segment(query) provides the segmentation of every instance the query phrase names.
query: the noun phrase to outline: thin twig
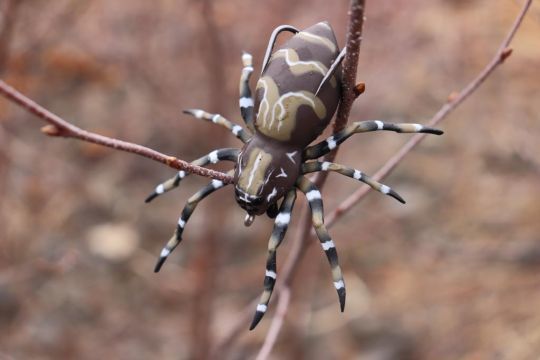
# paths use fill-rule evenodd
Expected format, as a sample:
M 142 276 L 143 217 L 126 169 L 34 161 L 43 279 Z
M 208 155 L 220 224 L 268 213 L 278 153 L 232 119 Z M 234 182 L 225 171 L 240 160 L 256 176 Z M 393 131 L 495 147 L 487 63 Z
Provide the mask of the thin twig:
M 97 134 L 84 130 L 70 123 L 36 103 L 5 83 L 4 81 L 0 80 L 0 95 L 17 104 L 49 124 L 42 128 L 42 132 L 50 136 L 59 136 L 69 138 L 74 138 L 119 150 L 134 153 L 162 163 L 175 169 L 219 180 L 227 184 L 232 183 L 232 177 L 220 172 L 205 168 L 193 165 L 185 161 L 172 156 L 166 155 L 152 149 L 136 144 L 131 143 Z
M 352 106 L 357 96 L 355 89 L 356 83 L 356 75 L 357 71 L 364 18 L 364 14 L 365 0 L 352 0 L 349 9 L 349 21 L 346 42 L 346 54 L 343 60 L 342 77 L 342 93 L 339 106 L 333 128 L 334 133 L 338 132 L 344 129 L 347 123 Z
M 520 12 L 507 35 L 504 39 L 494 57 L 472 81 L 458 93 L 450 96 L 449 101 L 441 107 L 439 111 L 427 122 L 428 126 L 433 127 L 441 122 L 477 89 L 494 71 L 501 64 L 511 55 L 512 50 L 509 46 L 522 22 L 533 0 L 527 0 L 524 4 Z M 393 169 L 402 161 L 404 157 L 420 143 L 428 134 L 418 134 L 414 136 L 374 174 L 372 179 L 380 181 L 390 174 Z M 327 225 L 330 226 L 338 219 L 346 213 L 356 204 L 365 197 L 370 190 L 368 186 L 362 186 L 341 203 L 328 217 Z

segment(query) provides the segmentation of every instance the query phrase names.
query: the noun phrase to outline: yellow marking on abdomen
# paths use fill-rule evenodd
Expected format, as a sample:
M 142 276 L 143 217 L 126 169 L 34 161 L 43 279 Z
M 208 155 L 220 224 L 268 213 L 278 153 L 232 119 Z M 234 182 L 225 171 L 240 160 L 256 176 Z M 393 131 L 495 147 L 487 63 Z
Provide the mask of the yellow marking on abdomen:
M 336 45 L 330 40 L 324 37 L 310 33 L 305 31 L 302 31 L 295 35 L 309 42 L 325 46 L 333 53 L 337 51 Z
M 278 51 L 273 54 L 272 59 L 276 59 L 280 57 L 284 57 L 287 64 L 294 75 L 298 76 L 314 71 L 319 73 L 324 76 L 328 72 L 328 68 L 320 62 L 316 61 L 302 61 L 300 60 L 297 52 L 293 49 L 287 48 L 289 49 L 282 49 Z

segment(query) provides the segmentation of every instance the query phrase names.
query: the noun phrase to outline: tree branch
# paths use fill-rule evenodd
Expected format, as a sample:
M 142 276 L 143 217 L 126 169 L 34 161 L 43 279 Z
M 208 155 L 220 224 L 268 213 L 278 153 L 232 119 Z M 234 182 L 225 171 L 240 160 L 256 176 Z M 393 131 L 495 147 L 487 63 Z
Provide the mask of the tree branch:
M 450 95 L 449 101 L 440 108 L 427 123 L 427 126 L 434 127 L 441 122 L 464 101 L 479 88 L 479 87 L 496 69 L 500 65 L 511 55 L 512 50 L 509 46 L 521 24 L 533 0 L 527 0 L 524 4 L 508 33 L 499 47 L 494 57 L 474 79 L 458 93 Z M 372 177 L 375 181 L 380 181 L 390 174 L 393 169 L 402 161 L 405 156 L 417 146 L 420 142 L 424 140 L 427 134 L 418 134 L 413 137 L 375 173 Z M 327 225 L 331 226 L 342 216 L 346 213 L 355 205 L 363 199 L 371 189 L 367 186 L 362 186 L 341 203 L 328 217 Z
M 351 0 L 349 10 L 349 19 L 348 30 L 346 40 L 346 54 L 343 61 L 342 76 L 342 94 L 333 128 L 334 133 L 341 131 L 346 127 L 350 112 L 353 104 L 358 95 L 356 88 L 356 75 L 357 71 L 364 18 L 364 14 L 365 0 Z
M 172 156 L 166 155 L 152 149 L 139 145 L 93 133 L 82 129 L 70 123 L 31 100 L 1 80 L 0 81 L 0 95 L 17 104 L 29 112 L 35 115 L 49 124 L 42 128 L 42 132 L 50 136 L 59 136 L 69 138 L 73 138 L 127 152 L 134 153 L 164 164 L 175 169 L 184 171 L 202 176 L 216 179 L 228 184 L 233 182 L 232 177 L 220 172 L 206 168 L 193 165 L 185 161 Z

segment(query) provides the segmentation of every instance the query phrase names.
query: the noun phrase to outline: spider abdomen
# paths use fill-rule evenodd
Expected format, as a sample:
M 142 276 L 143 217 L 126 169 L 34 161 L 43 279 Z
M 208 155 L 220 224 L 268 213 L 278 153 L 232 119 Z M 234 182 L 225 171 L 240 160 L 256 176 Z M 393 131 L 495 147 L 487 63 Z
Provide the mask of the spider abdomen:
M 293 187 L 300 173 L 302 149 L 293 147 L 256 134 L 244 147 L 239 156 L 235 169 L 234 178 L 236 199 L 239 205 L 251 215 L 260 215 L 267 211 L 268 207 L 281 198 Z
M 258 82 L 255 97 L 255 127 L 258 132 L 269 138 L 301 148 L 306 146 L 319 136 L 329 123 L 339 103 L 341 81 L 340 72 L 336 71 L 317 93 L 319 86 L 339 54 L 339 49 L 332 29 L 327 22 L 321 22 L 299 32 L 284 43 L 282 47 L 273 53 Z

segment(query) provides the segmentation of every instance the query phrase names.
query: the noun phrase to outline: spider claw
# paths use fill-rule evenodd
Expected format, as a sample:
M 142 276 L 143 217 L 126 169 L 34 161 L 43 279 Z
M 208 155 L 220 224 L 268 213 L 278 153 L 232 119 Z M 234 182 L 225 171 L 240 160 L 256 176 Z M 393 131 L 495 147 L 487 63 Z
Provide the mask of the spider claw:
M 406 204 L 406 202 L 398 193 L 391 189 L 388 194 L 388 195 L 392 197 L 398 201 L 403 204 Z
M 345 287 L 341 287 L 343 288 L 337 289 L 337 291 L 338 295 L 340 304 L 340 308 L 341 312 L 344 312 L 345 307 L 346 295 L 346 291 Z
M 338 296 L 340 305 L 340 308 L 341 312 L 344 312 L 346 296 L 346 291 L 345 284 L 342 277 L 341 278 L 341 279 L 337 281 L 334 282 L 334 285 L 337 291 Z
M 424 127 L 421 132 L 424 133 L 428 133 L 436 135 L 441 135 L 445 133 L 442 130 L 434 128 L 428 127 Z
M 158 260 L 155 266 L 154 271 L 155 273 L 159 272 L 164 263 L 168 257 L 171 251 L 165 247 L 162 251 Z
M 267 307 L 267 306 L 263 304 L 259 304 L 257 307 L 257 310 L 255 314 L 249 329 L 250 331 L 254 329 L 258 324 L 261 320 L 265 314 Z
M 155 192 L 154 192 L 148 196 L 145 200 L 144 202 L 147 203 L 151 202 L 152 200 L 156 198 L 159 194 L 158 194 Z
M 159 272 L 165 261 L 166 261 L 167 257 L 160 257 L 157 262 L 155 266 L 154 271 L 155 273 Z

